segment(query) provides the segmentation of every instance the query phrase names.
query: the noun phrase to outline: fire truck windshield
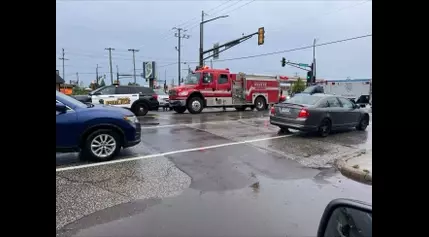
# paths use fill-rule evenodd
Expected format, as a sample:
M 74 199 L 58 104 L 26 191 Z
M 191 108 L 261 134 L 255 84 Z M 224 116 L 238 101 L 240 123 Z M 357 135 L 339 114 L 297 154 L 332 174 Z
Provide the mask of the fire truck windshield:
M 184 84 L 187 85 L 193 85 L 198 84 L 201 74 L 200 72 L 195 72 L 197 73 L 189 73 L 184 81 Z

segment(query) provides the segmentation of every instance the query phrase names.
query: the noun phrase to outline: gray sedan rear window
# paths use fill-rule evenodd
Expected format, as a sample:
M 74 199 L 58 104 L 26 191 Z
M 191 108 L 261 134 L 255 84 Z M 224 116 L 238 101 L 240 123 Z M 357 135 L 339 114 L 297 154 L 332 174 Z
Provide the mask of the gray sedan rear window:
M 286 103 L 303 104 L 309 105 L 313 105 L 317 103 L 322 97 L 309 95 L 303 94 L 298 94 L 286 101 L 284 102 Z

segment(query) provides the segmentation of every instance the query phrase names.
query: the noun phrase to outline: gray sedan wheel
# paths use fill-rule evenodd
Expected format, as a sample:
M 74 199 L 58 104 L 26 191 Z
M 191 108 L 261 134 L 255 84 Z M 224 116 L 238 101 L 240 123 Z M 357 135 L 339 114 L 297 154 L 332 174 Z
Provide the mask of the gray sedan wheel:
M 327 137 L 331 131 L 331 123 L 329 119 L 323 119 L 320 125 L 319 124 L 318 132 L 321 137 Z

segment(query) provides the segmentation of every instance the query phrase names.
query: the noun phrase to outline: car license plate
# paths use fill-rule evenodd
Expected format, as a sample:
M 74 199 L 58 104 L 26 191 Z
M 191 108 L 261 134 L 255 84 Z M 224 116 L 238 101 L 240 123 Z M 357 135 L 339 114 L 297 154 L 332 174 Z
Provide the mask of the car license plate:
M 290 109 L 288 108 L 281 108 L 280 111 L 282 113 L 290 113 Z

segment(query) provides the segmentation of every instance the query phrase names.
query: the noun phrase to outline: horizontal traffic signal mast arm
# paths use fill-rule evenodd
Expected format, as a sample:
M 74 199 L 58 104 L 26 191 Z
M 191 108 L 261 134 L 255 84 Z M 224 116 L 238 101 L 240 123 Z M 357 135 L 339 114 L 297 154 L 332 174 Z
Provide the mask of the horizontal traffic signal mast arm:
M 259 33 L 257 32 L 247 35 L 235 40 L 233 40 L 224 44 L 217 46 L 219 47 L 209 49 L 205 51 L 203 51 L 203 55 L 211 52 L 217 49 L 219 49 L 223 47 L 225 47 L 225 49 L 219 51 L 218 53 L 224 52 L 225 51 L 232 47 L 237 45 L 249 39 L 254 35 L 256 35 Z M 210 58 L 214 56 L 212 55 L 211 55 L 203 59 L 205 60 Z

